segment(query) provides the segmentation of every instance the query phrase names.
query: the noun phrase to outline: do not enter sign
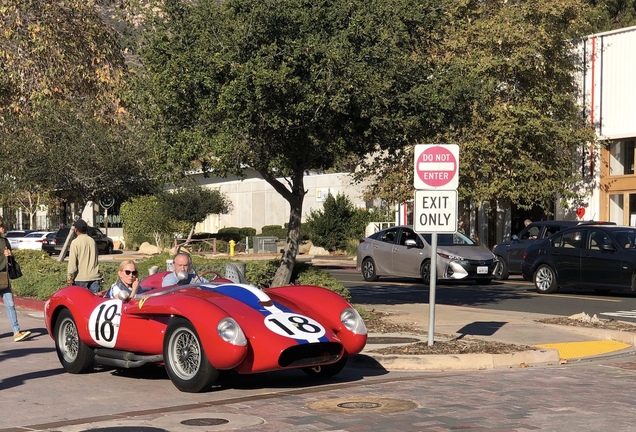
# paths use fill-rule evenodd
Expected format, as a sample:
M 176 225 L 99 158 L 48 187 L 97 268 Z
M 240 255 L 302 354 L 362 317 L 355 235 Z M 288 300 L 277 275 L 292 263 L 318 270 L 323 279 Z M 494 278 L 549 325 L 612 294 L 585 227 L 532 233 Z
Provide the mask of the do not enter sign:
M 443 190 L 455 190 L 458 186 L 459 148 L 455 143 L 450 145 L 416 145 L 414 157 L 414 188 L 420 190 L 440 189 Z

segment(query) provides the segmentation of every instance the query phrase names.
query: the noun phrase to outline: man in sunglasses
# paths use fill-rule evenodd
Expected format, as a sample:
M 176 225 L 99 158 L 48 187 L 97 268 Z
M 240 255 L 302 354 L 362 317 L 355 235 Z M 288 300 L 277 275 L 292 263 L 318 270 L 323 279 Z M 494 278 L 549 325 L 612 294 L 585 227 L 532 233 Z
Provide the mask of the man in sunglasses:
M 206 283 L 209 281 L 204 278 L 199 277 L 193 270 L 191 259 L 189 254 L 185 253 L 177 253 L 173 260 L 174 270 L 172 273 L 168 273 L 163 279 L 162 286 L 180 285 L 184 285 L 192 283 Z
M 118 270 L 118 279 L 109 289 L 105 296 L 107 298 L 119 298 L 123 300 L 134 297 L 139 287 L 139 283 L 138 270 L 134 261 L 130 260 L 127 260 L 120 263 Z

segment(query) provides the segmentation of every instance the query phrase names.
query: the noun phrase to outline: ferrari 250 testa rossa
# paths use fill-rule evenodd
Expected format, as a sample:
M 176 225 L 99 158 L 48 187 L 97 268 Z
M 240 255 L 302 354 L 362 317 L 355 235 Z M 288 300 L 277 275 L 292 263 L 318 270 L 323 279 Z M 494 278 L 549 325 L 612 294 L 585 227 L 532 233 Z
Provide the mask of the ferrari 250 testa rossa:
M 54 340 L 58 357 L 65 370 L 71 373 L 82 373 L 92 369 L 95 363 L 120 368 L 132 368 L 150 363 L 163 364 L 171 380 L 178 389 L 185 392 L 199 392 L 210 388 L 217 379 L 220 371 L 233 371 L 240 374 L 247 374 L 288 369 L 301 369 L 310 376 L 329 377 L 341 371 L 348 358 L 360 352 L 366 344 L 367 330 L 359 314 L 343 297 L 327 289 L 315 286 L 288 286 L 262 289 L 221 278 L 202 284 L 177 285 L 162 287 L 161 282 L 167 271 L 148 276 L 142 283 L 140 292 L 132 298 L 107 298 L 81 287 L 71 286 L 59 290 L 45 303 L 45 317 L 47 329 Z

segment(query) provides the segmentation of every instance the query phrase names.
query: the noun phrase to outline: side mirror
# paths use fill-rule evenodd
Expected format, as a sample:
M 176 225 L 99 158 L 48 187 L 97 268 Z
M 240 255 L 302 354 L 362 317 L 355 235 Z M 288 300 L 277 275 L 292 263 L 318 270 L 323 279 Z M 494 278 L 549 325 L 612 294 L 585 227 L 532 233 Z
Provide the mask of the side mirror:
M 407 239 L 404 244 L 406 245 L 404 246 L 415 247 L 417 245 L 416 241 L 413 239 Z
M 613 251 L 616 250 L 616 249 L 613 244 L 609 243 L 605 243 L 601 245 L 601 250 L 609 251 Z
M 130 298 L 130 294 L 129 292 L 124 290 L 120 290 L 117 296 L 119 300 L 126 301 Z
M 512 235 L 511 239 L 515 241 L 518 241 L 519 239 L 518 235 Z

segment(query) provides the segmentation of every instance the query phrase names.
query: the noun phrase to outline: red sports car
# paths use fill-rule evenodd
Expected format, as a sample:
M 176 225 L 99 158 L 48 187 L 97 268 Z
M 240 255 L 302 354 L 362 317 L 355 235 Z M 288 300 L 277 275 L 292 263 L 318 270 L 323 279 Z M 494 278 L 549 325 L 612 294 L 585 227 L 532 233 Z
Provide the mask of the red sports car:
M 149 363 L 163 364 L 171 380 L 178 389 L 185 392 L 199 392 L 209 389 L 223 369 L 245 374 L 300 368 L 310 376 L 329 377 L 341 371 L 348 358 L 360 352 L 366 344 L 367 331 L 363 321 L 354 308 L 341 296 L 327 289 L 315 286 L 288 286 L 262 289 L 220 278 L 208 283 L 162 287 L 161 282 L 167 271 L 148 276 L 141 284 L 142 289 L 132 298 L 106 298 L 81 287 L 71 286 L 58 290 L 45 304 L 46 329 L 55 341 L 58 358 L 65 369 L 72 374 L 89 371 L 95 363 L 123 368 L 137 367 Z

